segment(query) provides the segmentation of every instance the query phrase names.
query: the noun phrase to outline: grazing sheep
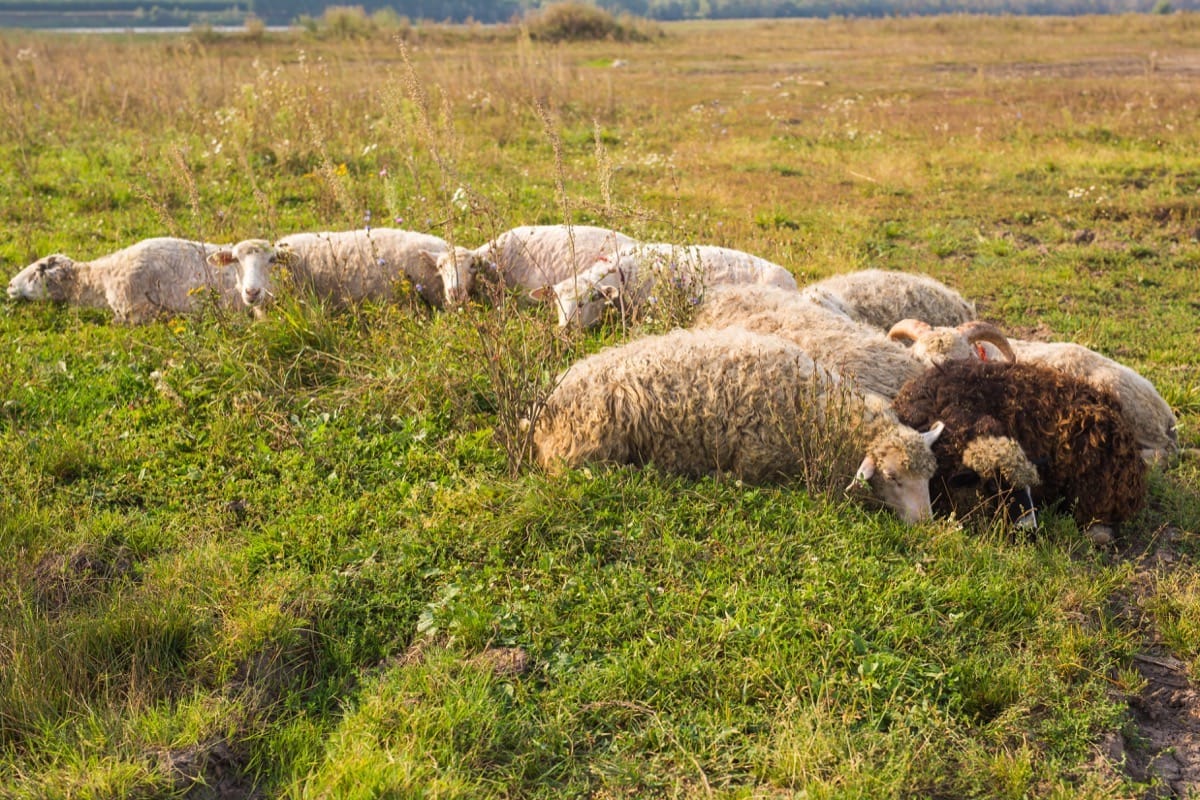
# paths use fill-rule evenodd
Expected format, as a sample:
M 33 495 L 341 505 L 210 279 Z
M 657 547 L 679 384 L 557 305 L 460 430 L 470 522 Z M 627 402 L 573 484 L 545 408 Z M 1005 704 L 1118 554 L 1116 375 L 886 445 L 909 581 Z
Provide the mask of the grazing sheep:
M 963 333 L 973 326 L 988 324 L 977 322 L 966 323 L 956 328 L 934 328 L 919 320 L 904 320 L 894 325 L 888 338 L 913 342 L 910 352 L 914 357 L 931 364 L 940 363 L 948 358 L 977 357 L 984 360 L 1006 359 L 1041 364 L 1081 379 L 1100 390 L 1111 392 L 1120 402 L 1122 411 L 1133 430 L 1144 459 L 1150 464 L 1166 464 L 1178 451 L 1177 420 L 1170 407 L 1149 381 L 1132 369 L 1083 346 L 1067 342 L 1041 342 L 1010 339 L 1008 348 L 998 347 L 1000 339 L 975 339 L 972 349 L 965 340 Z
M 637 242 L 633 238 L 609 229 L 585 225 L 543 225 L 518 227 L 505 232 L 474 250 L 458 247 L 442 253 L 437 260 L 437 269 L 445 289 L 445 302 L 449 307 L 464 303 L 473 289 L 476 275 L 481 272 L 498 277 L 506 288 L 532 289 L 556 283 L 592 264 L 601 257 L 614 255 L 620 248 Z
M 718 285 L 749 284 L 768 285 L 796 293 L 797 287 L 794 277 L 783 267 L 743 251 L 710 245 L 679 246 L 665 243 L 631 245 L 622 248 L 615 258 L 602 257 L 590 267 L 555 284 L 534 289 L 530 294 L 536 300 L 554 303 L 558 311 L 560 328 L 574 323 L 585 329 L 597 323 L 606 307 L 617 306 L 624 315 L 644 303 L 660 283 L 665 280 L 699 298 L 707 288 Z
M 728 286 L 717 288 L 707 293 L 693 321 L 693 328 L 711 329 L 738 326 L 760 333 L 780 336 L 798 345 L 821 366 L 838 372 L 855 383 L 858 388 L 893 398 L 904 384 L 924 371 L 926 364 L 912 355 L 909 349 L 872 326 L 858 322 L 801 298 L 798 293 L 757 286 Z M 1004 342 L 1003 334 L 993 326 L 980 325 L 963 330 L 964 340 Z
M 907 384 L 894 399 L 894 410 L 902 422 L 916 428 L 936 420 L 945 422 L 945 432 L 932 447 L 939 463 L 932 485 L 935 507 L 944 511 L 952 498 L 952 489 L 962 487 L 964 476 L 987 475 L 1014 480 L 1028 480 L 1028 465 L 1034 465 L 1041 483 L 1033 487 L 1033 500 L 1039 504 L 1060 501 L 1082 527 L 1114 525 L 1133 516 L 1145 505 L 1147 489 L 1146 466 L 1116 398 L 1080 380 L 1048 367 L 1029 363 L 962 360 L 935 366 Z M 1010 456 L 1000 457 L 989 466 L 979 453 L 970 465 L 963 460 L 969 446 L 982 437 L 1008 437 L 1017 443 L 1023 458 L 1014 467 Z M 1022 488 L 1009 482 L 1009 488 Z
M 36 301 L 51 301 L 86 307 L 110 308 L 117 322 L 128 324 L 145 323 L 162 315 L 187 312 L 196 307 L 199 294 L 205 289 L 214 290 L 223 304 L 237 303 L 233 275 L 228 271 L 215 270 L 205 259 L 219 249 L 219 245 L 168 237 L 145 239 L 126 248 L 90 261 L 76 261 L 63 254 L 48 255 L 26 267 L 10 280 L 7 289 L 8 298 Z
M 839 482 L 854 477 L 854 485 L 869 485 L 874 495 L 910 523 L 930 515 L 928 481 L 935 468 L 930 446 L 942 429 L 936 423 L 924 435 L 899 424 L 882 397 L 857 395 L 786 340 L 734 328 L 717 331 L 677 330 L 610 348 L 573 365 L 563 375 L 535 421 L 533 439 L 538 462 L 550 471 L 595 462 L 642 465 L 652 463 L 664 471 L 691 476 L 729 474 L 749 482 L 777 481 L 808 475 L 825 467 Z M 810 463 L 813 458 L 832 461 L 816 466 Z
M 855 320 L 886 330 L 900 320 L 911 318 L 923 320 L 935 326 L 956 326 L 975 318 L 975 307 L 957 292 L 931 277 L 903 272 L 870 269 L 833 276 L 802 288 L 800 293 L 810 301 Z
M 274 295 L 271 273 L 272 264 L 286 267 L 294 283 L 337 305 L 369 299 L 376 300 L 393 298 L 398 281 L 405 277 L 412 281 L 417 292 L 431 305 L 441 308 L 443 292 L 434 261 L 449 248 L 442 238 L 425 233 L 389 228 L 371 228 L 338 232 L 299 233 L 286 236 L 273 243 L 259 239 L 250 239 L 220 250 L 209 258 L 212 263 L 220 265 L 237 264 L 238 289 L 244 302 L 251 307 L 259 307 Z

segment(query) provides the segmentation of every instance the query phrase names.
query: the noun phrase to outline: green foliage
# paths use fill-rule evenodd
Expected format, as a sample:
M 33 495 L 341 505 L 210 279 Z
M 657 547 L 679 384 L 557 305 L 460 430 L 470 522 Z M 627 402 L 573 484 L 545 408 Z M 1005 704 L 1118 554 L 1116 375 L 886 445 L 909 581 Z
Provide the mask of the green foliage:
M 523 26 L 533 40 L 551 42 L 603 40 L 634 41 L 647 39 L 643 32 L 629 24 L 620 22 L 608 11 L 585 2 L 563 2 L 549 4 L 527 14 L 523 20 Z

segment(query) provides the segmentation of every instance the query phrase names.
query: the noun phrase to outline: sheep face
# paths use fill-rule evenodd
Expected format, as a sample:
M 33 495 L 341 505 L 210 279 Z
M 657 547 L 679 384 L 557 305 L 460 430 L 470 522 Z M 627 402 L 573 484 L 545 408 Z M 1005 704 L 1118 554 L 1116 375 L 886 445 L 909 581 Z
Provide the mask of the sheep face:
M 209 264 L 220 267 L 236 265 L 237 287 L 243 301 L 247 306 L 255 307 L 265 303 L 267 299 L 273 295 L 270 280 L 271 265 L 286 261 L 286 249 L 282 248 L 278 249 L 266 240 L 254 239 L 240 242 L 230 248 L 222 248 L 208 257 Z
M 913 524 L 932 517 L 929 483 L 936 470 L 936 462 L 931 447 L 943 430 L 943 423 L 937 422 L 925 434 L 903 427 L 873 442 L 860 466 L 850 487 L 867 485 L 874 496 L 897 513 L 904 523 Z
M 474 285 L 476 273 L 487 264 L 486 259 L 474 251 L 459 246 L 438 255 L 435 264 L 437 272 L 443 282 L 446 306 L 460 306 L 466 302 Z
M 11 279 L 7 288 L 8 298 L 16 300 L 66 302 L 69 285 L 74 278 L 74 261 L 63 254 L 54 254 L 45 257 L 28 266 Z
M 619 265 L 601 259 L 596 265 L 575 276 L 566 279 L 553 286 L 540 287 L 531 291 L 530 296 L 537 301 L 553 303 L 558 313 L 559 327 L 574 325 L 586 329 L 598 323 L 606 307 L 618 301 L 623 287 L 622 272 Z
M 928 366 L 936 365 L 955 360 L 1015 360 L 1015 354 L 1005 334 L 994 325 L 981 321 L 970 321 L 952 328 L 943 326 L 935 327 L 921 320 L 908 318 L 894 324 L 888 332 L 889 339 L 907 344 L 911 342 L 909 353 L 913 358 Z

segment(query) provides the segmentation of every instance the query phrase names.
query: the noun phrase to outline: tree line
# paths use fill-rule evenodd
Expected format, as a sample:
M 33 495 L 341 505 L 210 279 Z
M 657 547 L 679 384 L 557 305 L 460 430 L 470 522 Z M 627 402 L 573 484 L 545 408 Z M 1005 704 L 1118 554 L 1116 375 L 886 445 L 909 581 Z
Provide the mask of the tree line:
M 956 13 L 1032 15 L 1054 15 L 1105 14 L 1160 11 L 1200 7 L 1200 0 L 599 0 L 594 4 L 616 15 L 627 13 L 657 20 L 800 17 L 922 15 Z M 530 10 L 548 4 L 537 0 L 376 0 L 347 0 L 346 4 L 362 6 L 367 13 L 386 7 L 411 20 L 448 21 L 509 22 Z M 301 15 L 320 15 L 328 3 L 323 0 L 251 0 L 255 13 L 271 21 L 287 22 Z
M 594 4 L 615 15 L 629 14 L 654 20 L 721 19 L 737 18 L 924 15 L 962 13 L 1008 15 L 1065 15 L 1163 12 L 1200 9 L 1200 0 L 599 0 Z M 320 17 L 330 5 L 359 6 L 368 14 L 386 9 L 411 21 L 505 23 L 519 19 L 527 12 L 549 4 L 540 0 L 347 0 L 338 4 L 323 0 L 0 0 L 0 20 L 5 13 L 135 12 L 146 18 L 193 16 L 201 20 L 205 14 L 224 12 L 226 17 L 250 13 L 270 24 L 291 24 L 303 18 Z

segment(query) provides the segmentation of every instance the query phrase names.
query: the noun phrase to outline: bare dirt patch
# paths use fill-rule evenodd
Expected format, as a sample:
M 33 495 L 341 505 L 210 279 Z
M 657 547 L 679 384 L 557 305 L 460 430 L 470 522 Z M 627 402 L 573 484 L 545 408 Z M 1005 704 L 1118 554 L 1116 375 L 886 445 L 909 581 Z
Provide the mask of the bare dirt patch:
M 1132 585 L 1132 595 L 1116 599 L 1117 613 L 1135 626 L 1143 634 L 1143 650 L 1134 656 L 1133 664 L 1145 681 L 1145 686 L 1136 696 L 1129 698 L 1130 722 L 1122 732 L 1111 734 L 1102 745 L 1106 758 L 1135 780 L 1152 783 L 1146 799 L 1191 797 L 1200 791 L 1200 690 L 1189 680 L 1187 664 L 1171 655 L 1162 644 L 1152 622 L 1141 610 L 1143 600 L 1152 596 L 1159 574 L 1189 560 L 1175 548 L 1178 530 L 1165 526 L 1148 539 L 1126 543 L 1119 555 L 1136 564 L 1136 575 Z
M 1200 58 L 1181 57 L 1168 58 L 1126 57 L 1050 62 L 1027 61 L 992 63 L 941 63 L 931 66 L 935 72 L 980 74 L 988 77 L 1013 79 L 1018 78 L 1079 79 L 1124 77 L 1146 75 L 1169 77 L 1188 77 L 1200 75 Z
M 263 796 L 245 770 L 246 757 L 223 739 L 214 739 L 193 746 L 165 751 L 159 753 L 159 762 L 162 769 L 171 776 L 175 789 L 191 800 L 247 800 Z
M 58 612 L 70 606 L 84 603 L 107 592 L 110 585 L 131 574 L 133 567 L 132 555 L 122 547 L 110 552 L 103 552 L 98 548 L 82 546 L 70 553 L 48 553 L 33 568 L 33 596 L 39 607 L 49 613 Z

